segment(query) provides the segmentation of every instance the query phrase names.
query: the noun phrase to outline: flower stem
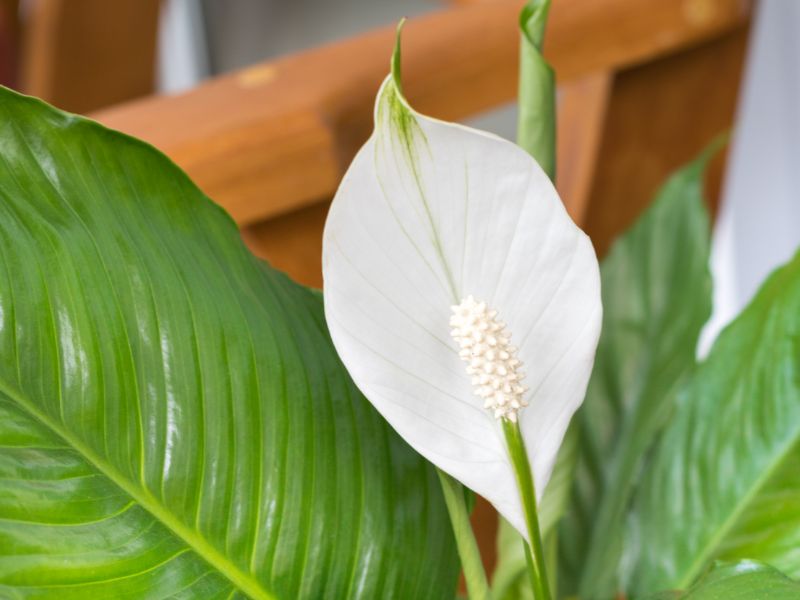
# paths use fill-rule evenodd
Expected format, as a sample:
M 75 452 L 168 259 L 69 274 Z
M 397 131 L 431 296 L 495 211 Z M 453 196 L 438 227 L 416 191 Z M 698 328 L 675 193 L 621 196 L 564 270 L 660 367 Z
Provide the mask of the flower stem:
M 545 559 L 538 519 L 536 497 L 532 473 L 518 423 L 503 419 L 503 429 L 516 477 L 521 496 L 530 543 L 525 543 L 525 555 L 535 600 L 551 600 L 551 593 L 547 575 Z
M 449 514 L 465 578 L 468 595 L 471 600 L 490 600 L 490 595 L 489 587 L 478 547 L 470 521 L 467 507 L 464 487 L 457 481 L 441 470 L 437 469 L 446 504 Z

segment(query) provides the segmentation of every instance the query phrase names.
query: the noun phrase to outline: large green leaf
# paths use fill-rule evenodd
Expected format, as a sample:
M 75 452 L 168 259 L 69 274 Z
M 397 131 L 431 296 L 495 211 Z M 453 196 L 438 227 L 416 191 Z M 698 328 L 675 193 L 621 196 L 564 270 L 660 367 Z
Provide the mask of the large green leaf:
M 713 148 L 672 176 L 640 219 L 614 245 L 601 266 L 604 320 L 597 356 L 585 403 L 572 422 L 580 436 L 580 451 L 572 503 L 561 529 L 560 565 L 564 592 L 575 591 L 578 578 L 582 598 L 610 598 L 618 588 L 618 565 L 622 550 L 624 518 L 647 452 L 671 413 L 677 388 L 695 366 L 695 348 L 700 331 L 711 310 L 711 281 L 707 265 L 710 249 L 709 219 L 703 200 L 703 173 Z
M 800 576 L 800 253 L 792 261 L 772 274 L 743 313 L 719 336 L 708 358 L 697 370 L 643 480 L 632 517 L 626 551 L 633 566 L 629 589 L 637 593 L 660 588 L 686 588 L 715 559 L 749 558 L 766 561 L 790 576 Z
M 254 258 L 244 247 L 233 222 L 160 153 L 140 142 L 3 89 L 0 93 L 0 598 L 190 598 L 451 598 L 458 569 L 452 536 L 435 471 L 394 434 L 349 381 L 329 341 L 319 295 L 297 285 Z
M 750 561 L 744 561 L 739 563 L 721 564 L 711 571 L 686 592 L 665 592 L 652 596 L 648 596 L 646 600 L 797 600 L 800 596 L 800 583 L 793 581 L 778 571 L 766 565 Z

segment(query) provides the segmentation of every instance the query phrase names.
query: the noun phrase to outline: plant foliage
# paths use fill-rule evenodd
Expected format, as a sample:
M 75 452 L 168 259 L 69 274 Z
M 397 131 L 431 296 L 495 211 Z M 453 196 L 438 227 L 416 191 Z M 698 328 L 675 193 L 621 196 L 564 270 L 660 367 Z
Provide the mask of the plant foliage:
M 324 322 L 320 295 L 293 283 L 247 252 L 231 219 L 207 198 L 165 157 L 145 144 L 4 89 L 0 93 L 0 597 L 7 598 L 406 598 L 451 596 L 458 568 L 454 544 L 435 471 L 394 433 L 353 386 L 333 350 Z

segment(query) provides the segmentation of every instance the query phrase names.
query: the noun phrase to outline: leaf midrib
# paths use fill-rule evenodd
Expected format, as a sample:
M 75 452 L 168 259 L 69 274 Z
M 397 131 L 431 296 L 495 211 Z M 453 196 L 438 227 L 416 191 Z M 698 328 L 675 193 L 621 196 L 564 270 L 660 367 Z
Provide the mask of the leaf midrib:
M 754 498 L 759 494 L 796 448 L 800 447 L 800 428 L 796 428 L 785 445 L 778 451 L 774 461 L 754 480 L 751 488 L 741 498 L 727 518 L 723 522 L 718 530 L 701 549 L 694 561 L 689 567 L 678 585 L 681 588 L 688 587 L 698 575 L 721 543 L 736 525 Z M 772 274 L 759 292 L 758 297 L 762 295 L 763 291 L 776 276 Z M 761 330 L 766 318 L 762 315 L 757 324 L 757 330 Z M 785 287 L 775 285 L 779 291 L 785 292 Z M 780 272 L 785 276 L 786 268 L 782 268 Z M 770 288 L 772 294 L 776 294 L 775 288 Z M 744 311 L 749 311 L 753 309 L 749 307 Z
M 778 454 L 776 459 L 760 476 L 756 478 L 751 488 L 742 498 L 718 530 L 703 547 L 695 560 L 689 567 L 683 577 L 677 585 L 679 589 L 687 588 L 696 578 L 720 544 L 737 524 L 745 511 L 752 501 L 781 467 L 795 449 L 800 448 L 800 431 L 797 431 L 786 445 Z
M 23 395 L 19 393 L 4 381 L 0 379 L 0 391 L 15 402 L 33 418 L 37 420 L 63 440 L 93 466 L 127 494 L 138 504 L 146 510 L 157 520 L 179 538 L 193 551 L 241 591 L 255 600 L 277 600 L 276 596 L 268 591 L 251 575 L 243 571 L 196 532 L 182 523 L 172 515 L 145 489 L 140 489 L 133 485 L 116 469 L 41 411 Z

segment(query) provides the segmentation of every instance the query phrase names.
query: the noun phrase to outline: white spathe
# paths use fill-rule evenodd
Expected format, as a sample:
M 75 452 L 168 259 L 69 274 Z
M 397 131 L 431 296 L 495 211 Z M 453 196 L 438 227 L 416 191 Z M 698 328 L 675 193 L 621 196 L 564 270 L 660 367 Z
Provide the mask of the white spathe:
M 377 95 L 374 133 L 353 160 L 332 203 L 323 237 L 324 310 L 334 345 L 357 386 L 402 437 L 424 457 L 491 502 L 503 516 L 527 537 L 521 501 L 499 421 L 476 394 L 450 330 L 451 307 L 471 295 L 486 302 L 506 324 L 526 373 L 524 400 L 530 405 L 519 410 L 519 419 L 540 499 L 570 418 L 583 400 L 593 361 L 601 324 L 600 282 L 597 260 L 589 239 L 571 220 L 548 177 L 528 154 L 510 142 L 486 133 L 422 116 L 410 108 L 390 76 Z

